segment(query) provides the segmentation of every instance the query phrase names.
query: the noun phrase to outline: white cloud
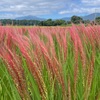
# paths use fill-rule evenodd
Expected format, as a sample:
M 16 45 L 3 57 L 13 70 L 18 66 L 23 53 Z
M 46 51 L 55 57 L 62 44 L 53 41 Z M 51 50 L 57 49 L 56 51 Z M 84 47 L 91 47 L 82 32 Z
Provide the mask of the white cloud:
M 100 6 L 100 0 L 81 0 L 82 3 L 89 6 Z
M 21 0 L 7 0 L 3 1 L 5 0 L 0 0 L 0 12 L 0 16 L 3 16 L 4 14 L 4 18 L 7 14 L 8 17 L 8 13 L 11 17 L 11 14 L 15 16 L 12 17 L 16 17 L 17 15 L 21 16 L 28 15 L 37 15 L 35 16 L 46 14 L 50 14 L 55 12 L 56 11 L 61 10 L 59 9 L 64 9 L 65 7 L 65 2 L 69 1 L 71 0 L 23 0 L 25 1 Z M 3 14 L 1 14 L 2 11 Z
M 51 13 L 52 15 L 52 16 L 56 14 L 58 14 L 58 16 L 64 16 L 66 14 L 72 14 L 70 15 L 75 14 L 87 14 L 95 12 L 95 8 L 97 12 L 100 11 L 100 0 L 23 0 L 25 1 L 21 0 L 0 0 L 0 19 L 1 17 L 4 18 L 13 18 L 21 16 L 32 15 L 38 16 L 43 15 L 48 15 L 48 17 Z
M 60 11 L 59 14 L 84 14 L 82 13 L 90 14 L 95 12 L 96 9 L 98 13 L 99 10 L 100 12 L 100 7 L 95 8 L 97 7 L 89 8 L 88 6 L 87 8 L 83 7 L 85 8 L 81 7 L 83 8 L 74 8 L 70 10 L 68 10 Z
M 71 11 L 63 10 L 65 11 L 60 11 L 59 14 L 66 14 L 70 12 Z
M 80 15 L 84 14 L 82 15 L 94 13 L 96 12 L 94 11 L 99 12 L 100 12 L 100 0 L 82 0 L 78 1 L 78 0 L 76 2 L 72 2 L 69 6 L 69 8 L 65 10 L 64 8 L 64 10 L 60 10 L 58 13 L 61 15 L 67 14 L 72 15 Z

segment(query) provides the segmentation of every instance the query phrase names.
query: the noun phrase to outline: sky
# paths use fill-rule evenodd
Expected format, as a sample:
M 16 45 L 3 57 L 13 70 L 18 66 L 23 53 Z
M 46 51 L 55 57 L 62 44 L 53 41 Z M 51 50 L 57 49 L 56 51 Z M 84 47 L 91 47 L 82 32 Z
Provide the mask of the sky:
M 12 19 L 23 16 L 31 15 L 43 18 L 51 18 L 53 19 L 65 17 L 70 17 L 74 15 L 84 16 L 95 12 L 100 12 L 100 0 L 0 0 L 0 19 L 8 18 Z

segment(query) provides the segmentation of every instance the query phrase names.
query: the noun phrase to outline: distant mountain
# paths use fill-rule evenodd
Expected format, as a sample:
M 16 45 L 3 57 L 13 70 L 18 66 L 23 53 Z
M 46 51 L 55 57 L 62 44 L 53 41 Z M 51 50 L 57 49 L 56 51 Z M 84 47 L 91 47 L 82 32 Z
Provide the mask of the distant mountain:
M 79 16 L 83 18 L 83 20 L 91 20 L 91 21 L 95 19 L 95 17 L 100 17 L 100 13 L 94 13 L 84 16 Z M 69 21 L 71 20 L 71 17 L 65 17 L 60 19 L 64 20 Z M 76 14 L 76 16 L 77 16 L 77 15 Z
M 17 17 L 16 20 L 37 20 L 42 21 L 47 19 L 44 18 L 40 18 L 35 16 L 29 15 L 27 16 Z M 100 13 L 94 13 L 84 16 L 79 16 L 83 18 L 83 20 L 94 20 L 95 17 L 100 17 Z M 71 17 L 62 17 L 64 18 L 59 18 L 63 20 L 70 21 L 71 19 Z M 76 14 L 76 16 L 77 16 L 77 15 Z M 56 19 L 55 18 L 55 20 L 56 20 Z
M 82 17 L 84 20 L 94 20 L 96 16 L 97 17 L 100 17 L 100 13 L 92 13 L 92 14 Z
M 65 17 L 60 19 L 64 20 L 69 21 L 71 20 L 71 17 Z
M 28 16 L 18 17 L 14 19 L 19 20 L 37 20 L 41 21 L 46 20 L 44 18 L 40 18 L 35 16 L 29 15 Z

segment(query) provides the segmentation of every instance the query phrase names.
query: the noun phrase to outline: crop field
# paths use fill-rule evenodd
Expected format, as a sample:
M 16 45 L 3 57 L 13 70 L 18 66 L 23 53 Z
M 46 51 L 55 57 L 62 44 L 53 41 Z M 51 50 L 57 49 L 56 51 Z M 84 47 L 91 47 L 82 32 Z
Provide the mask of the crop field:
M 85 26 L 82 24 L 78 26 L 74 25 L 67 27 L 22 27 L 4 26 L 0 26 L 0 100 L 100 100 L 100 26 L 98 25 L 90 26 L 92 25 Z

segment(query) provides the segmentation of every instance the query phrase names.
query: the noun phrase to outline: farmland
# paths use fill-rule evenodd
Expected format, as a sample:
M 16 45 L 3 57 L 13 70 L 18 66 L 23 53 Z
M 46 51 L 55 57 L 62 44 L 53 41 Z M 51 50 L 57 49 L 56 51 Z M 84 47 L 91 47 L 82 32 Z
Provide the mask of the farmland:
M 74 25 L 67 27 L 22 27 L 4 26 L 0 26 L 0 100 L 100 100 L 100 27 L 99 25 L 93 26 L 89 25 L 85 26 L 82 24 L 78 26 Z

